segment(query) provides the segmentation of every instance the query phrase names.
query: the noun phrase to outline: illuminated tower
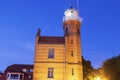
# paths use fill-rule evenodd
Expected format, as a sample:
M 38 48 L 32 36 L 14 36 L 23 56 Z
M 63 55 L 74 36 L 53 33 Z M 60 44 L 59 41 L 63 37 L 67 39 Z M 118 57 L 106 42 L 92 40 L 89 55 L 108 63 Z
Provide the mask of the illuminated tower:
M 80 29 L 81 21 L 79 15 L 78 10 L 75 9 L 71 7 L 71 8 L 65 11 L 65 15 L 63 20 L 64 36 L 41 36 L 40 34 L 41 32 L 39 28 L 36 37 L 35 57 L 34 60 L 34 67 L 33 80 L 83 80 L 82 63 L 81 45 L 80 40 Z
M 82 64 L 82 60 L 81 47 L 80 34 L 81 18 L 80 19 L 79 14 L 78 10 L 77 10 L 72 7 L 71 8 L 65 11 L 65 15 L 63 19 L 64 36 L 65 38 L 65 46 L 66 50 L 65 48 L 66 58 L 66 80 L 82 80 L 83 78 Z

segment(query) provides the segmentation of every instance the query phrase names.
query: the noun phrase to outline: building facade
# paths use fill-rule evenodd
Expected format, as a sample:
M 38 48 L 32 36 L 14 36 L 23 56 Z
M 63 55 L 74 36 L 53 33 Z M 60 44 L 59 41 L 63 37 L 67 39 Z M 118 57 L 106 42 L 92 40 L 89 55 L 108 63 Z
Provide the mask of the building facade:
M 33 65 L 17 64 L 13 64 L 13 65 L 8 66 L 4 73 L 1 75 L 1 79 L 0 80 L 33 80 Z
M 63 19 L 63 22 L 64 36 L 41 36 L 40 34 L 41 32 L 39 28 L 36 37 L 35 57 L 34 60 L 34 67 L 33 80 L 83 80 L 82 60 L 81 46 L 80 31 L 81 21 L 78 10 L 77 10 L 72 7 L 71 8 L 65 11 L 65 15 Z
M 4 73 L 0 72 L 0 80 L 4 80 L 2 78 L 3 74 Z

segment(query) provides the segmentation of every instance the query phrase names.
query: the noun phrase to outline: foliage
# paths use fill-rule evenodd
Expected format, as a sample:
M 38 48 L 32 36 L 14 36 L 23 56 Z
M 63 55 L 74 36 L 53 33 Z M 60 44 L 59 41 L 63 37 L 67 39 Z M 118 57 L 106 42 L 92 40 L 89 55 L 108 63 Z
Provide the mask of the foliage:
M 119 56 L 110 58 L 111 59 L 106 60 L 103 64 L 102 69 L 105 77 L 109 79 L 107 80 L 120 80 L 120 54 Z
M 83 69 L 83 80 L 90 80 L 92 76 L 93 70 L 94 72 L 94 68 L 91 66 L 91 62 L 88 60 L 84 60 L 86 59 L 82 58 L 83 60 L 82 59 Z

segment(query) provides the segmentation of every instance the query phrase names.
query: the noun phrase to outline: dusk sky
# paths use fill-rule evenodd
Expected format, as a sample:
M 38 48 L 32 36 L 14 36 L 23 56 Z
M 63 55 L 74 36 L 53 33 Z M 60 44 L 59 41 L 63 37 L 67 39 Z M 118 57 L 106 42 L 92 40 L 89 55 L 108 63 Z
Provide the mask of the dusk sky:
M 39 27 L 41 30 L 41 35 L 44 36 L 63 36 L 63 31 L 62 20 L 64 15 L 64 11 L 68 9 L 70 6 L 70 2 L 73 1 L 73 5 L 75 9 L 76 7 L 76 0 L 0 0 L 0 71 L 4 71 L 5 70 L 7 66 L 14 64 L 34 64 L 35 42 L 37 30 Z M 79 8 L 80 16 L 85 19 L 82 21 L 81 32 L 82 52 L 82 54 L 86 60 L 90 60 L 94 68 L 98 68 L 101 67 L 103 62 L 107 59 L 120 54 L 120 0 L 79 0 Z

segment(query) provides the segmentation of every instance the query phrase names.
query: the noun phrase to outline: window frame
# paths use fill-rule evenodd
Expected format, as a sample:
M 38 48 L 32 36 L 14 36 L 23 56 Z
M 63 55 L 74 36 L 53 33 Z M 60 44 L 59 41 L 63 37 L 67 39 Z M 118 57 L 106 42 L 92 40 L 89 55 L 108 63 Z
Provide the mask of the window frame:
M 54 48 L 49 48 L 48 51 L 48 57 L 49 59 L 53 59 L 55 57 L 54 54 L 55 50 L 54 52 Z
M 54 68 L 53 67 L 49 67 L 48 70 L 48 78 L 54 78 Z
M 65 29 L 65 34 L 68 35 L 69 35 L 69 28 L 67 26 Z

